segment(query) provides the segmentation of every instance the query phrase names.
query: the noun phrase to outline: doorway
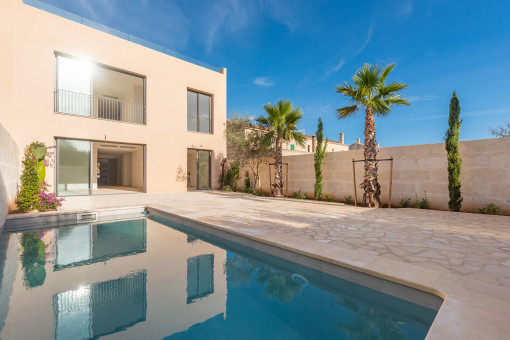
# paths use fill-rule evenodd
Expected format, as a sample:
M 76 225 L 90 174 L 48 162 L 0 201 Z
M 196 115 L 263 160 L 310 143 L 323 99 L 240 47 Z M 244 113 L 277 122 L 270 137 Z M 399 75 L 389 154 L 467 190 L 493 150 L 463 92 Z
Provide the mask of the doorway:
M 187 186 L 188 190 L 206 190 L 211 188 L 211 151 L 206 150 L 188 149 L 187 152 Z
M 56 185 L 58 196 L 67 196 L 128 193 L 145 192 L 145 145 L 92 141 L 57 138 Z
M 139 145 L 115 143 L 93 142 L 93 164 L 96 164 L 95 175 L 92 179 L 92 191 L 93 195 L 104 194 L 135 192 L 144 192 L 144 173 L 143 169 L 144 157 L 144 147 Z

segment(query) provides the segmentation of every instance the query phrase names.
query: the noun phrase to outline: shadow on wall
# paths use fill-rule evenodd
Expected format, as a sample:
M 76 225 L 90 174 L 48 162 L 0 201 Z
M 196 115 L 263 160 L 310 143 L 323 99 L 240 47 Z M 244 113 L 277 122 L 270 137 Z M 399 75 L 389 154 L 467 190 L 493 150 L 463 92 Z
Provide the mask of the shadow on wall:
M 0 123 L 0 232 L 3 228 L 4 222 L 7 215 L 14 202 L 17 189 L 17 182 L 19 174 L 19 146 L 14 141 L 11 136 L 6 130 L 4 126 Z

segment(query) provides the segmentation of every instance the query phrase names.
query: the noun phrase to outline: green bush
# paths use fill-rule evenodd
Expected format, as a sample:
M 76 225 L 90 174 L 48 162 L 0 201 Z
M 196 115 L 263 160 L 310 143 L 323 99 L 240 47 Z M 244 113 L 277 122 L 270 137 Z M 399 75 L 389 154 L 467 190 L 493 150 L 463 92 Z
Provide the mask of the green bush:
M 252 190 L 251 185 L 250 179 L 249 172 L 250 171 L 246 170 L 245 175 L 244 184 L 244 188 L 243 192 L 245 192 L 251 189 L 251 192 L 253 192 L 253 188 Z
M 38 203 L 39 185 L 39 178 L 37 166 L 37 161 L 34 156 L 30 153 L 29 147 L 25 148 L 24 157 L 22 163 L 23 168 L 22 173 L 20 177 L 20 191 L 17 200 L 17 204 L 20 211 L 23 212 L 29 211 L 37 208 Z
M 333 201 L 333 199 L 332 195 L 327 194 L 326 197 L 326 201 L 331 202 Z
M 420 209 L 430 209 L 430 203 L 427 197 L 426 190 L 421 200 L 419 200 L 417 194 L 416 197 L 415 208 Z
M 353 202 L 353 200 L 351 196 L 349 195 L 350 196 L 345 196 L 344 198 L 344 202 L 347 204 L 352 204 Z
M 301 192 L 301 187 L 299 191 L 300 192 L 294 192 L 292 196 L 292 197 L 298 199 L 306 199 L 306 194 Z
M 502 211 L 501 208 L 493 203 L 489 203 L 483 208 L 479 208 L 477 211 L 478 213 L 483 214 L 498 215 L 502 215 Z
M 411 198 L 407 197 L 409 198 L 404 198 L 400 200 L 400 207 L 403 208 L 409 208 L 411 205 Z

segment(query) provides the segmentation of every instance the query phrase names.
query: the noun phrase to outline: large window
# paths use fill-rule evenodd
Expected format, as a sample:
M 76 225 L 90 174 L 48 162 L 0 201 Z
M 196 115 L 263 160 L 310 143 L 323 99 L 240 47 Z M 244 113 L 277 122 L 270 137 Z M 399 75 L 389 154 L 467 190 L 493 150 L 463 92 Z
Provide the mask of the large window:
M 57 72 L 55 94 L 55 112 L 64 113 L 110 120 L 141 124 L 145 124 L 145 77 L 128 73 L 105 66 L 57 53 Z
M 192 91 L 187 91 L 187 130 L 191 131 L 207 133 L 211 133 L 211 96 L 196 92 Z
M 212 294 L 214 291 L 214 280 L 213 276 L 214 268 L 214 254 L 208 254 L 189 258 L 187 260 L 187 303 L 190 304 L 196 300 Z

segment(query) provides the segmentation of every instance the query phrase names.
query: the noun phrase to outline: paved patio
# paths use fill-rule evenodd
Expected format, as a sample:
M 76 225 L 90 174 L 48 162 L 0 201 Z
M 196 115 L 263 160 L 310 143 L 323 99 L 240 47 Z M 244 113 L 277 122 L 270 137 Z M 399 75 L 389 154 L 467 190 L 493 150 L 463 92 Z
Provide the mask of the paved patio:
M 510 332 L 510 217 L 411 209 L 367 209 L 334 203 L 289 199 L 277 199 L 232 193 L 224 193 L 211 191 L 162 194 L 126 194 L 68 198 L 61 210 L 94 209 L 146 205 L 168 212 L 197 220 L 253 238 L 290 249 L 364 272 L 441 295 L 445 300 L 427 338 L 434 339 L 508 339 Z

